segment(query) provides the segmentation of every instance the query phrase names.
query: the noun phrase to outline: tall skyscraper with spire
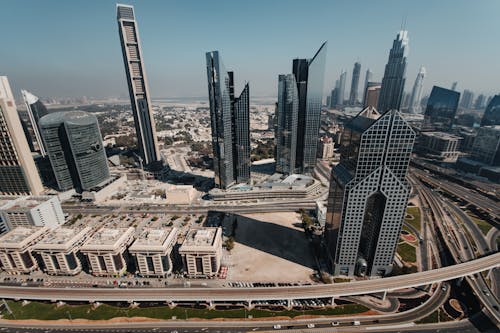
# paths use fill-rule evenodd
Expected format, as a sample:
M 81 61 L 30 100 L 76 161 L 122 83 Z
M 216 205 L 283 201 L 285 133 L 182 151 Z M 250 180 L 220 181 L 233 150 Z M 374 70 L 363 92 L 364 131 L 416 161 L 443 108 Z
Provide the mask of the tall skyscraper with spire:
M 349 103 L 352 107 L 354 104 L 355 106 L 358 101 L 358 90 L 361 67 L 361 64 L 357 61 L 354 65 L 352 77 L 350 95 L 349 99 Z
M 27 109 L 28 114 L 32 127 L 33 132 L 37 143 L 39 152 L 43 157 L 47 156 L 47 152 L 40 133 L 40 129 L 39 122 L 40 118 L 48 114 L 49 112 L 43 103 L 39 99 L 38 97 L 29 92 L 25 90 L 21 90 L 22 95 Z
M 365 76 L 365 81 L 363 91 L 363 96 L 362 101 L 363 105 L 365 105 L 367 88 L 368 88 L 368 83 L 372 81 L 373 73 L 370 69 L 367 69 Z
M 298 120 L 296 165 L 297 172 L 311 174 L 315 167 L 318 142 L 323 94 L 324 76 L 326 56 L 327 42 L 324 42 L 314 56 L 310 59 L 293 59 L 293 72 L 296 81 L 299 99 L 298 114 Z
M 343 70 L 342 69 L 339 79 L 339 87 L 337 100 L 339 106 L 343 106 L 345 102 L 345 89 L 347 77 L 347 72 Z
M 23 130 L 9 82 L 6 76 L 0 76 L 0 177 L 0 194 L 11 195 L 28 195 L 26 194 L 39 195 L 43 190 L 42 183 Z
M 426 71 L 423 65 L 420 69 L 419 73 L 418 73 L 413 87 L 412 92 L 410 99 L 408 112 L 413 114 L 420 113 L 420 109 L 421 97 L 423 86 L 423 82 L 426 75 Z
M 299 104 L 297 85 L 293 74 L 279 75 L 278 82 L 277 126 L 276 137 L 276 171 L 285 174 L 290 174 L 295 173 L 295 163 L 297 144 L 298 118 L 298 102 Z
M 226 71 L 218 51 L 206 52 L 207 73 L 212 135 L 212 146 L 214 157 L 215 184 L 218 188 L 225 189 L 236 183 L 244 183 L 250 181 L 250 145 L 249 122 L 249 83 L 246 84 L 240 96 L 235 99 L 233 72 Z
M 137 142 L 139 153 L 143 163 L 148 166 L 160 160 L 155 124 L 146 73 L 144 66 L 144 60 L 140 43 L 139 33 L 133 7 L 129 5 L 117 4 L 117 17 L 121 46 L 125 67 L 128 86 L 137 138 Z
M 397 36 L 393 43 L 385 69 L 380 95 L 378 102 L 378 111 L 383 113 L 389 110 L 399 110 L 401 105 L 404 89 L 406 73 L 407 58 L 409 50 L 409 46 L 408 31 L 402 29 L 397 35 Z

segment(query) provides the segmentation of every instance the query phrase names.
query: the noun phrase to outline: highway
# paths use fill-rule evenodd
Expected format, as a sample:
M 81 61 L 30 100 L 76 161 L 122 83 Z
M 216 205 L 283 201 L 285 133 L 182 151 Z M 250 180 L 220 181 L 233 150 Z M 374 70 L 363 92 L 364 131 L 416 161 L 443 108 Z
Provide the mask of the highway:
M 172 302 L 179 301 L 238 301 L 304 299 L 311 298 L 334 297 L 369 294 L 419 286 L 437 282 L 446 281 L 465 276 L 474 274 L 500 266 L 500 253 L 495 253 L 487 256 L 459 264 L 407 275 L 390 277 L 377 280 L 367 280 L 327 285 L 307 285 L 303 286 L 247 288 L 115 288 L 60 288 L 0 286 L 0 298 L 34 300 L 81 301 L 168 301 Z

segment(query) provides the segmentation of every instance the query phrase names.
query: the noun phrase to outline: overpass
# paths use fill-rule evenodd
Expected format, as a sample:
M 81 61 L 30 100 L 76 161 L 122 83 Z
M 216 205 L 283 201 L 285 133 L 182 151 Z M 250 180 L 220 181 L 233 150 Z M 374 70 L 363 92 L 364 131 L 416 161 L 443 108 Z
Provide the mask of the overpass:
M 237 301 L 250 302 L 256 300 L 285 300 L 349 296 L 367 294 L 420 286 L 438 282 L 450 280 L 474 274 L 500 266 L 500 252 L 462 263 L 422 272 L 399 276 L 376 279 L 326 285 L 314 285 L 281 287 L 247 288 L 202 288 L 198 287 L 194 288 L 66 288 L 34 287 L 0 286 L 0 298 L 31 300 L 67 301 L 139 301 L 158 301 L 162 302 L 195 301 Z

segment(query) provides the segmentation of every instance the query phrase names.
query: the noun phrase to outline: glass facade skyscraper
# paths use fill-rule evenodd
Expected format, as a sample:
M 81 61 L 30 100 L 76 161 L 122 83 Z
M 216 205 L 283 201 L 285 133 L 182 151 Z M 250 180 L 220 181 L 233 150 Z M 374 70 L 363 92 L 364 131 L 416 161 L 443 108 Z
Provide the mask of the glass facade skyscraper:
M 383 113 L 389 110 L 400 110 L 404 89 L 406 72 L 407 58 L 409 50 L 408 30 L 401 30 L 394 41 L 389 56 L 387 64 L 386 64 L 377 108 L 379 112 Z
M 324 42 L 312 59 L 293 59 L 293 74 L 296 81 L 299 101 L 298 104 L 298 122 L 297 139 L 296 160 L 296 172 L 308 174 L 312 173 L 316 164 L 316 158 L 319 135 L 320 120 L 322 104 L 326 53 L 327 43 Z
M 368 107 L 346 124 L 342 135 L 340 148 L 341 158 L 340 163 L 333 168 L 328 199 L 325 235 L 334 275 L 359 275 L 382 276 L 391 272 L 392 264 L 402 225 L 411 188 L 406 179 L 408 167 L 414 144 L 415 133 L 395 109 L 381 115 L 372 107 Z
M 361 67 L 361 65 L 358 61 L 354 65 L 353 71 L 353 75 L 352 77 L 350 94 L 349 103 L 351 106 L 355 105 L 358 101 L 358 90 Z
M 279 75 L 278 82 L 278 94 L 277 117 L 276 146 L 276 171 L 285 174 L 291 174 L 295 173 L 295 162 L 297 145 L 298 115 L 298 94 L 297 85 L 293 74 Z
M 457 110 L 460 97 L 460 93 L 452 90 L 436 86 L 433 86 L 427 105 L 424 116 L 424 122 L 422 128 L 423 131 L 449 131 L 452 127 Z
M 237 182 L 248 182 L 250 178 L 250 145 L 249 122 L 249 87 L 247 83 L 239 98 L 234 99 L 234 91 L 233 72 L 227 72 L 223 64 L 218 51 L 206 52 L 207 74 L 212 136 L 212 146 L 214 157 L 215 184 L 218 188 L 225 189 Z
M 500 125 L 500 95 L 495 95 L 488 104 L 486 108 L 483 116 L 481 122 L 481 126 L 493 126 Z
M 117 17 L 120 39 L 125 67 L 130 98 L 136 132 L 138 149 L 143 162 L 147 165 L 151 165 L 160 160 L 155 124 L 150 97 L 148 84 L 147 80 L 137 24 L 135 18 L 133 6 L 117 4 Z
M 21 90 L 22 95 L 24 101 L 27 108 L 28 115 L 31 123 L 33 132 L 41 155 L 44 157 L 47 155 L 40 133 L 39 122 L 40 118 L 48 114 L 49 112 L 43 103 L 39 99 L 38 97 L 25 90 Z
M 52 166 L 59 190 L 64 191 L 74 188 L 79 192 L 89 190 L 108 180 L 110 176 L 108 165 L 96 116 L 80 111 L 69 111 L 52 113 L 41 118 L 39 123 L 43 140 Z

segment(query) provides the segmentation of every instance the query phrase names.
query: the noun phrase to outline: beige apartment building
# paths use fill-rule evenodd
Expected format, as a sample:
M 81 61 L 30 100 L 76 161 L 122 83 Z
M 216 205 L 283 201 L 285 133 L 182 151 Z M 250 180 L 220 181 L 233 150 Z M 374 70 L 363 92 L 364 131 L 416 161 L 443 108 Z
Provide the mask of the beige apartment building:
M 0 262 L 3 269 L 7 272 L 15 274 L 23 274 L 32 272 L 38 268 L 38 264 L 32 253 L 33 246 L 48 233 L 50 229 L 46 227 L 38 227 L 33 226 L 29 227 L 18 227 L 8 232 L 0 237 Z
M 222 254 L 222 228 L 208 227 L 206 228 L 194 228 L 188 231 L 186 238 L 178 251 L 182 257 L 184 269 L 188 277 L 214 277 L 219 271 Z

